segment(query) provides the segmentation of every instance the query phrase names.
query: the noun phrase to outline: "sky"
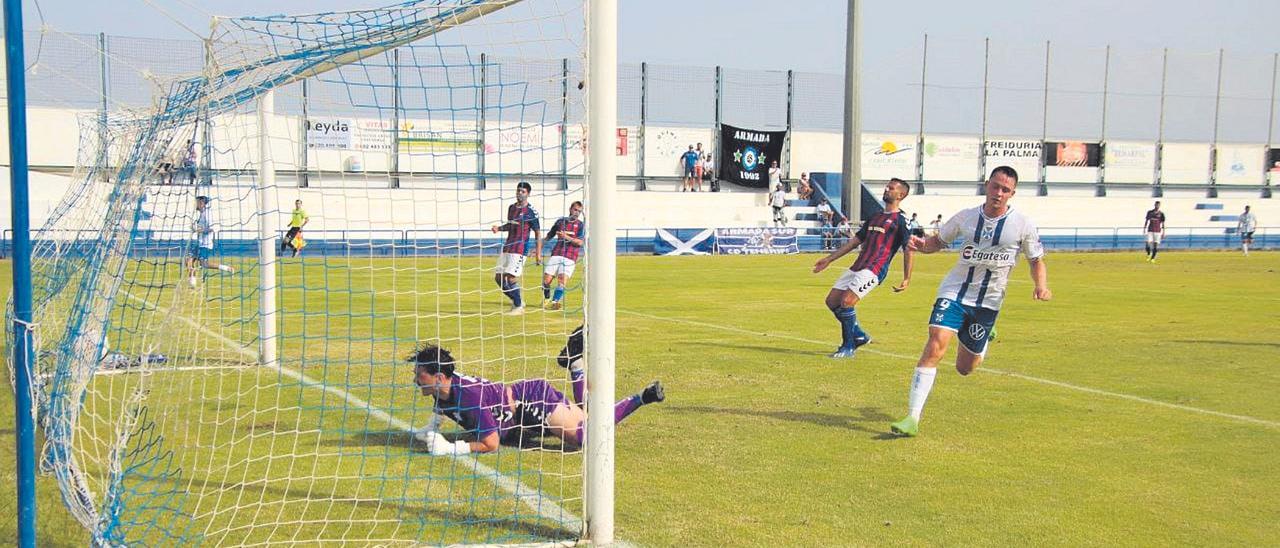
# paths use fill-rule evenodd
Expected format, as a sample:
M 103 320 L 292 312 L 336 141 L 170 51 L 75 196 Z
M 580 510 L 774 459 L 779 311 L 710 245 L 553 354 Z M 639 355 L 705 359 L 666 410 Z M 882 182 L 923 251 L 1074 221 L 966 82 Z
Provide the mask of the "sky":
M 982 2 L 919 0 L 912 2 L 862 2 L 865 129 L 913 131 L 921 119 L 920 78 L 924 35 L 929 35 L 925 116 L 929 132 L 974 133 L 980 128 L 984 39 L 991 38 L 991 100 L 987 118 L 989 134 L 1087 136 L 1102 133 L 1100 107 L 1105 46 L 1112 46 L 1110 90 L 1115 91 L 1105 132 L 1108 136 L 1155 139 L 1162 48 L 1170 48 L 1168 92 L 1171 96 L 1165 131 L 1166 139 L 1208 140 L 1212 134 L 1218 48 L 1226 49 L 1220 139 L 1258 142 L 1277 132 L 1266 124 L 1273 55 L 1280 50 L 1280 33 L 1275 31 L 1275 0 L 1076 0 L 1072 2 L 993 0 Z M 777 82 L 776 76 L 759 77 L 759 71 L 838 74 L 843 72 L 847 0 L 619 0 L 619 54 L 621 62 L 730 68 L 741 82 Z M 208 9 L 224 15 L 261 15 L 369 8 L 383 2 L 359 0 L 218 0 L 24 0 L 29 30 L 46 26 L 69 32 L 181 39 L 208 32 Z M 808 86 L 810 110 L 797 115 L 818 125 L 839 123 L 832 89 L 838 79 L 807 74 L 796 81 Z M 1044 117 L 1044 66 L 1046 41 L 1051 42 L 1051 113 Z M 730 97 L 730 109 L 752 110 L 762 98 Z M 530 0 L 557 11 L 576 4 L 571 0 Z M 760 86 L 771 105 L 779 91 Z M 679 87 L 670 94 L 661 100 L 679 102 Z M 776 112 L 757 124 L 777 125 Z M 671 117 L 684 117 L 674 104 Z

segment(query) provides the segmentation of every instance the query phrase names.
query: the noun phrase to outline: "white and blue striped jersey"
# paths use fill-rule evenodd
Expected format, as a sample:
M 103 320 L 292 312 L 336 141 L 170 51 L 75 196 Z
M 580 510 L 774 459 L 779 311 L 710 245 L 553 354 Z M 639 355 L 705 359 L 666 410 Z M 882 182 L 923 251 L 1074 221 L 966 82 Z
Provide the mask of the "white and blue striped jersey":
M 214 247 L 214 234 L 212 230 L 213 223 L 210 205 L 206 205 L 205 209 L 197 211 L 196 219 L 193 224 L 193 228 L 196 234 L 199 247 L 211 249 Z
M 1044 256 L 1044 249 L 1040 241 L 1036 227 L 1028 217 L 1010 207 L 1002 217 L 989 218 L 983 214 L 983 206 L 960 211 L 944 224 L 938 236 L 945 243 L 949 244 L 959 238 L 964 238 L 958 263 L 945 277 L 939 288 L 937 297 L 958 302 L 962 304 L 994 310 L 1000 309 L 1011 272 L 1016 264 L 1019 250 L 1031 261 Z

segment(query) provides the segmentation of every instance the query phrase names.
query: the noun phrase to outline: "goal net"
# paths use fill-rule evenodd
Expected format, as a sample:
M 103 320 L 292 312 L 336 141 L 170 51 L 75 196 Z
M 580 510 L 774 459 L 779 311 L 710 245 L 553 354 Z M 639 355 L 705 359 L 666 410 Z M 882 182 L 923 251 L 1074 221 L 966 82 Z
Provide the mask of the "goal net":
M 504 432 L 500 451 L 456 456 L 435 456 L 424 433 L 433 420 L 433 399 L 420 393 L 408 355 L 426 341 L 451 351 L 459 373 L 501 382 L 541 378 L 570 395 L 569 377 L 555 358 L 584 317 L 586 266 L 545 288 L 529 236 L 526 264 L 512 284 L 494 273 L 510 233 L 492 230 L 508 220 L 521 181 L 531 188 L 527 204 L 543 235 L 584 196 L 586 12 L 582 0 L 417 0 L 379 9 L 292 16 L 214 18 L 198 74 L 160 81 L 151 109 L 116 108 L 81 116 L 78 162 L 65 197 L 33 239 L 36 363 L 31 364 L 41 472 L 56 477 L 65 507 L 98 543 L 114 545 L 253 544 L 491 544 L 573 542 L 583 536 L 584 453 L 535 425 Z M 446 420 L 439 431 L 451 440 L 462 430 Z

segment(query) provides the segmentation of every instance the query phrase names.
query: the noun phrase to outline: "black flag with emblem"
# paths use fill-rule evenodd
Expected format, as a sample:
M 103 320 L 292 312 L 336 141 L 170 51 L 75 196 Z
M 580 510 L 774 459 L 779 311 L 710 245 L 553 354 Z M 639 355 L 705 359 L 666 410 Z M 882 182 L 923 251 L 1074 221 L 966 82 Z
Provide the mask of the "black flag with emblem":
M 780 162 L 786 131 L 761 131 L 739 128 L 722 124 L 720 146 L 720 179 L 741 185 L 751 187 L 767 188 L 769 184 L 768 170 L 774 161 Z

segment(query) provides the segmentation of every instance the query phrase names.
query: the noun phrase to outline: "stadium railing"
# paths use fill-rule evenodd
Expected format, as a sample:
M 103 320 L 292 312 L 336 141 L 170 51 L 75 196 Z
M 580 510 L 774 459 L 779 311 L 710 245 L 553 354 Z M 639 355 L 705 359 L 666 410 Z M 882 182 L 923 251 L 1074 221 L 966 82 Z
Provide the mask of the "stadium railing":
M 407 229 L 361 230 L 309 230 L 304 232 L 306 256 L 386 256 L 410 254 L 417 255 L 463 256 L 480 254 L 497 256 L 504 239 L 485 228 L 448 230 Z M 1046 227 L 1039 230 L 1042 241 L 1047 249 L 1069 251 L 1124 251 L 1142 249 L 1145 243 L 1143 229 L 1134 227 L 1106 228 L 1069 227 Z M 1164 250 L 1222 250 L 1237 249 L 1240 242 L 1235 230 L 1218 227 L 1172 227 L 1167 229 L 1162 245 Z M 190 234 L 140 230 L 131 241 L 135 256 L 184 256 L 192 241 Z M 256 231 L 221 231 L 217 233 L 217 255 L 247 257 L 257 255 Z M 649 228 L 619 229 L 616 252 L 626 254 L 650 254 L 654 252 L 655 229 Z M 836 227 L 798 229 L 800 252 L 822 252 L 823 231 L 834 232 Z M 63 232 L 38 234 L 35 243 L 52 240 L 68 244 L 92 245 L 94 232 Z M 1261 227 L 1255 233 L 1252 250 L 1280 250 L 1280 227 Z M 12 250 L 12 230 L 0 231 L 0 258 L 8 258 Z M 962 240 L 952 243 L 953 250 L 963 246 Z M 282 230 L 276 236 L 282 241 L 286 232 Z M 836 245 L 845 240 L 837 235 Z M 548 245 L 543 253 L 551 252 Z

